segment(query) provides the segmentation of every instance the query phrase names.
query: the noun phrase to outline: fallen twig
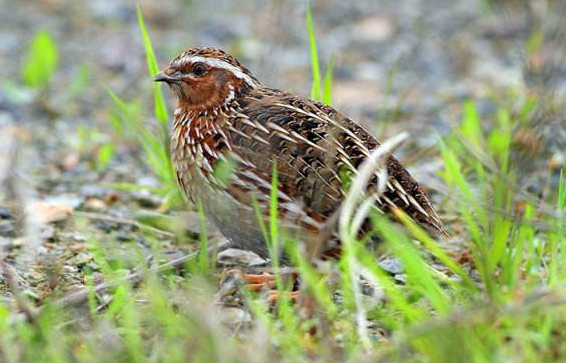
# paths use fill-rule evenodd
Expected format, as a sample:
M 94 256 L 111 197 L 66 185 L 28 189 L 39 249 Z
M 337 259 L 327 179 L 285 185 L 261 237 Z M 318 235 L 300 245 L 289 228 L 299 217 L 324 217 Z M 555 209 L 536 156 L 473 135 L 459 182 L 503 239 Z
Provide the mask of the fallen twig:
M 158 272 L 183 266 L 186 262 L 194 259 L 198 257 L 200 253 L 198 250 L 189 254 L 182 256 L 179 258 L 151 268 L 145 269 L 141 269 L 130 274 L 128 276 L 96 285 L 93 289 L 93 293 L 99 293 L 103 291 L 117 286 L 125 282 L 128 282 L 134 284 L 141 282 L 146 275 L 153 272 Z M 55 307 L 62 308 L 83 303 L 88 300 L 89 293 L 89 288 L 84 287 L 54 302 Z M 215 249 L 222 250 L 230 247 L 231 243 L 225 240 L 217 245 L 212 245 L 207 248 L 207 253 L 211 254 Z
M 73 216 L 80 217 L 92 220 L 97 220 L 102 221 L 111 222 L 123 225 L 135 226 L 141 230 L 156 234 L 157 235 L 168 238 L 174 238 L 176 237 L 174 233 L 150 226 L 132 219 L 122 218 L 109 215 L 87 212 L 76 211 Z

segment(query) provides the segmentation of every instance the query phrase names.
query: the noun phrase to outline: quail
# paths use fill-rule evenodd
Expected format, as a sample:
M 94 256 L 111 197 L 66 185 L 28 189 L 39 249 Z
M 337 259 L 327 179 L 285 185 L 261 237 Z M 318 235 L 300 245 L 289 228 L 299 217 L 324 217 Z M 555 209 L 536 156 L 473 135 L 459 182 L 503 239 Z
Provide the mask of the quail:
M 371 151 L 380 145 L 374 137 L 359 125 L 330 106 L 283 91 L 265 86 L 234 57 L 219 49 L 205 47 L 189 49 L 177 56 L 154 80 L 167 83 L 177 99 L 170 144 L 172 161 L 181 188 L 192 201 L 202 203 L 206 214 L 226 238 L 239 248 L 253 251 L 263 257 L 268 257 L 268 250 L 258 216 L 268 221 L 272 194 L 272 179 L 275 169 L 277 176 L 276 190 L 278 223 L 286 230 L 298 233 L 297 240 L 311 243 L 340 206 L 347 192 L 348 177 L 352 177 Z M 386 190 L 376 198 L 375 207 L 386 215 L 393 216 L 393 209 L 401 209 L 425 229 L 445 233 L 440 220 L 424 190 L 397 159 L 390 155 L 385 162 L 387 174 Z M 330 242 L 321 252 L 324 257 L 337 247 Z M 376 191 L 377 175 L 368 186 L 368 195 Z M 229 169 L 228 177 L 219 174 L 217 169 Z

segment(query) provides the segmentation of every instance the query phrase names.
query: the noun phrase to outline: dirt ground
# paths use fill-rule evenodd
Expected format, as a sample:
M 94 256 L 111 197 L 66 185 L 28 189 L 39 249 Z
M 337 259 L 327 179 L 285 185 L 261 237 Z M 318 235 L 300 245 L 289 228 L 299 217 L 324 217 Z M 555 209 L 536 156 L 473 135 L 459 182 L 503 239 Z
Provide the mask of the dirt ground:
M 137 261 L 139 253 L 149 256 L 157 241 L 165 260 L 195 249 L 200 231 L 197 215 L 189 204 L 186 209 L 163 209 L 163 198 L 151 190 L 160 183 L 143 161 L 141 148 L 117 138 L 110 124 L 113 106 L 106 87 L 127 101 L 139 100 L 149 128 L 154 125 L 151 90 L 152 82 L 147 73 L 144 49 L 133 2 L 124 0 L 95 0 L 84 2 L 61 0 L 14 1 L 0 0 L 0 201 L 0 247 L 3 259 L 14 268 L 23 292 L 38 299 L 62 295 L 83 284 L 85 270 L 96 274 L 102 268 L 92 260 L 95 252 L 115 256 L 118 262 Z M 558 13 L 513 1 L 427 0 L 362 0 L 358 1 L 318 0 L 312 2 L 319 54 L 323 67 L 331 56 L 335 57 L 333 104 L 382 139 L 404 130 L 412 136 L 395 154 L 408 164 L 410 171 L 428 188 L 442 215 L 446 192 L 437 173 L 441 166 L 435 147 L 438 134 L 446 135 L 460 120 L 463 101 L 474 99 L 481 115 L 492 115 L 510 90 L 552 93 L 552 97 L 563 98 L 566 63 L 561 61 L 566 50 L 559 37 L 548 36 L 544 48 L 534 56 L 526 51 L 534 29 L 543 22 L 549 35 L 562 20 Z M 236 55 L 265 84 L 309 96 L 311 81 L 305 2 L 301 1 L 220 0 L 206 1 L 141 1 L 141 6 L 161 67 L 184 48 L 200 45 L 220 47 Z M 46 90 L 35 91 L 22 85 L 20 69 L 30 39 L 40 28 L 50 31 L 59 49 L 59 68 Z M 564 163 L 563 115 L 556 113 L 534 125 L 543 139 L 540 151 L 525 164 Z M 99 149 L 110 142 L 116 148 L 110 161 L 103 168 L 97 167 Z M 81 71 L 87 72 L 88 83 L 76 95 L 71 87 Z M 225 256 L 225 263 L 250 263 L 248 256 L 241 252 Z M 525 183 L 536 189 L 538 174 L 525 177 Z M 127 190 L 115 186 L 127 183 L 144 187 Z M 12 299 L 2 279 L 3 301 Z M 182 238 L 178 238 L 172 225 L 181 226 Z M 91 241 L 98 240 L 101 250 L 91 248 Z M 549 82 L 543 70 L 553 72 Z M 221 238 L 210 228 L 211 238 Z M 443 215 L 451 229 L 449 215 Z

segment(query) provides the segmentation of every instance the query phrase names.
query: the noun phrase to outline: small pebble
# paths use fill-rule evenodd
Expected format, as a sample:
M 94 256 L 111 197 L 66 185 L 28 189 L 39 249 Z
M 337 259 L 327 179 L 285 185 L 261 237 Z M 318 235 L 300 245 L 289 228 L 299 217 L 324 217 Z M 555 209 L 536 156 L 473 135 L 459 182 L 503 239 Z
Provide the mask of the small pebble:
M 250 325 L 252 322 L 252 318 L 249 312 L 237 307 L 225 307 L 220 310 L 220 314 L 222 323 L 232 328 L 244 325 Z
M 118 231 L 115 235 L 116 239 L 123 242 L 127 242 L 132 240 L 132 237 L 126 232 L 122 231 Z
M 394 275 L 400 274 L 405 271 L 401 263 L 398 259 L 385 259 L 379 262 L 379 266 L 384 270 Z
M 8 208 L 0 206 L 0 219 L 13 219 L 14 217 L 10 210 Z
M 256 266 L 261 265 L 266 263 L 266 261 L 258 256 L 258 255 L 250 251 L 240 250 L 242 249 L 229 248 L 219 253 L 217 260 L 219 264 L 227 266 Z
M 12 241 L 12 246 L 15 247 L 21 247 L 25 243 L 25 239 L 22 237 L 18 237 L 20 238 L 14 238 Z
M 43 202 L 50 204 L 60 205 L 70 207 L 68 208 L 74 209 L 78 208 L 83 202 L 84 198 L 75 194 L 69 193 L 65 193 L 54 196 L 50 196 L 46 198 Z
M 40 234 L 40 237 L 45 240 L 47 240 L 51 239 L 55 237 L 55 229 L 54 227 L 50 225 L 45 225 L 47 226 L 42 226 Z
M 141 206 L 145 208 L 155 208 L 159 207 L 162 203 L 162 199 L 159 197 L 153 194 L 147 189 L 142 189 L 134 192 L 133 196 L 136 202 Z
M 75 241 L 79 242 L 83 242 L 86 241 L 86 237 L 78 232 L 74 232 L 71 238 Z
M 0 220 L 0 236 L 9 237 L 14 237 L 16 228 L 15 224 L 11 221 L 7 220 Z
M 404 274 L 397 274 L 395 275 L 394 276 L 394 280 L 399 283 L 401 284 L 405 284 L 407 280 L 407 276 Z
M 82 243 L 77 243 L 68 247 L 69 250 L 74 253 L 77 253 L 85 249 L 86 248 L 86 244 Z
M 85 202 L 83 206 L 84 210 L 91 211 L 100 212 L 105 210 L 107 206 L 106 204 L 103 200 L 96 198 L 88 198 Z

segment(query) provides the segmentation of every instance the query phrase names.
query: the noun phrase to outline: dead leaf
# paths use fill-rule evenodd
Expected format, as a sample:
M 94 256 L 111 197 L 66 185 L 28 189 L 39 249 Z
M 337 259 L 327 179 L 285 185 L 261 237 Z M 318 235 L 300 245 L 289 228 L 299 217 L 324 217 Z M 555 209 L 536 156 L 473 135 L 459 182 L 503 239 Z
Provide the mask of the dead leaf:
M 80 161 L 80 154 L 71 152 L 73 153 L 69 153 L 65 156 L 63 158 L 60 164 L 60 165 L 63 169 L 64 170 L 68 171 L 73 169 L 79 165 Z
M 106 203 L 102 200 L 97 198 L 88 198 L 85 202 L 83 206 L 85 210 L 90 211 L 99 212 L 104 211 L 107 207 Z
M 73 208 L 67 205 L 55 203 L 51 203 L 38 201 L 32 203 L 31 208 L 32 213 L 36 218 L 39 223 L 45 224 L 57 222 L 65 220 L 70 217 L 73 211 Z

